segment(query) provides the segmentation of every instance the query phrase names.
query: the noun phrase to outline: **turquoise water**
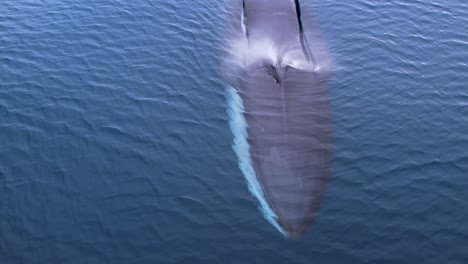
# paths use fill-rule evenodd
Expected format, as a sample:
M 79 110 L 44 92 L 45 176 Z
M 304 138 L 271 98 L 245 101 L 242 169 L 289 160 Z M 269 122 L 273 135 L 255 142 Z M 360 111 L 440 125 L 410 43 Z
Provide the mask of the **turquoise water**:
M 300 240 L 289 241 L 266 221 L 241 172 L 233 144 L 225 82 L 221 76 L 219 63 L 225 41 L 224 31 L 229 15 L 229 1 L 105 1 L 49 1 L 7 0 L 0 3 L 0 199 L 0 263 L 357 263 L 466 263 L 468 232 L 465 222 L 468 217 L 468 119 L 468 5 L 464 0 L 395 1 L 360 0 L 347 2 L 303 0 L 303 5 L 312 5 L 333 62 L 333 77 L 330 83 L 330 95 L 333 113 L 335 152 L 333 172 L 317 220 Z

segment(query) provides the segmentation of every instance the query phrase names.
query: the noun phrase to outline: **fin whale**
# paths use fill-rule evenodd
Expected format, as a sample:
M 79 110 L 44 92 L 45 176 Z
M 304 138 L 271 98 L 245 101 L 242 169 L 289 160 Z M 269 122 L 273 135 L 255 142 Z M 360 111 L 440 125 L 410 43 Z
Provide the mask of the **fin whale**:
M 244 66 L 239 75 L 239 80 L 235 86 L 244 104 L 244 115 L 247 125 L 247 140 L 249 144 L 251 162 L 268 204 L 276 215 L 277 222 L 289 236 L 296 237 L 303 233 L 307 226 L 312 223 L 318 210 L 331 170 L 333 150 L 332 137 L 332 126 L 327 83 L 331 75 L 330 62 L 317 26 L 310 12 L 302 12 L 299 0 L 243 0 L 241 23 L 249 51 Z M 264 52 L 270 49 L 274 52 Z

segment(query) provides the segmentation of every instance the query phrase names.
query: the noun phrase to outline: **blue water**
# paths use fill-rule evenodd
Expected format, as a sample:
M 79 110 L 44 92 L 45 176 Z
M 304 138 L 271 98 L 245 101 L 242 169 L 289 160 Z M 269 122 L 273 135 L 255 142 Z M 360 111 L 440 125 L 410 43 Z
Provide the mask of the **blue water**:
M 235 154 L 226 97 L 226 84 L 221 77 L 219 63 L 225 41 L 224 27 L 229 16 L 228 1 L 123 0 L 59 1 L 5 0 L 0 5 L 0 263 L 361 263 L 468 263 L 468 257 L 468 74 L 468 4 L 465 0 L 391 1 L 367 0 L 345 1 L 302 0 L 304 5 L 312 5 L 333 61 L 334 71 L 330 86 L 334 125 L 335 157 L 333 172 L 317 220 L 300 240 L 288 241 L 263 217 L 257 200 L 251 195 Z

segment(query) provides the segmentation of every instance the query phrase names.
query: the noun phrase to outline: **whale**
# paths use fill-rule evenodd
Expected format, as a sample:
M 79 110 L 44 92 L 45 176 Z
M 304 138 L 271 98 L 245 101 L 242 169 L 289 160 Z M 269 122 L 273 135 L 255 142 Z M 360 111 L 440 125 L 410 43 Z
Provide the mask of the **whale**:
M 237 16 L 242 48 L 235 49 L 242 66 L 233 85 L 242 107 L 241 117 L 245 125 L 245 135 L 246 151 L 235 151 L 242 162 L 243 174 L 254 174 L 257 181 L 256 195 L 272 223 L 284 234 L 289 237 L 300 237 L 316 218 L 332 168 L 333 156 L 333 146 L 332 121 L 328 85 L 332 72 L 330 60 L 322 37 L 311 10 L 304 8 L 298 0 L 242 0 L 235 2 L 240 10 Z M 247 156 L 250 170 L 246 169 Z

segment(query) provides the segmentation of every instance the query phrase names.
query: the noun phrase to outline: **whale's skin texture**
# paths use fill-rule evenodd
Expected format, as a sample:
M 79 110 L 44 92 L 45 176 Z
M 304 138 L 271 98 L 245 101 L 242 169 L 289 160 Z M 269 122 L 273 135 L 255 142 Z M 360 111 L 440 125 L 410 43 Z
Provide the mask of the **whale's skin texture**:
M 244 104 L 250 154 L 253 166 L 268 203 L 277 216 L 278 224 L 292 237 L 297 237 L 312 223 L 320 206 L 322 197 L 331 171 L 333 154 L 332 133 L 332 123 L 327 84 L 331 74 L 330 62 L 319 31 L 313 19 L 311 10 L 304 10 L 297 0 L 243 0 L 242 5 L 242 27 L 249 46 L 254 46 L 258 43 L 268 43 L 275 50 L 273 58 L 264 57 L 246 58 L 249 62 L 245 63 L 236 86 Z

